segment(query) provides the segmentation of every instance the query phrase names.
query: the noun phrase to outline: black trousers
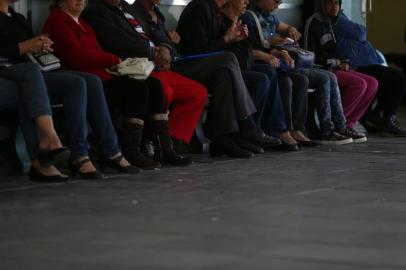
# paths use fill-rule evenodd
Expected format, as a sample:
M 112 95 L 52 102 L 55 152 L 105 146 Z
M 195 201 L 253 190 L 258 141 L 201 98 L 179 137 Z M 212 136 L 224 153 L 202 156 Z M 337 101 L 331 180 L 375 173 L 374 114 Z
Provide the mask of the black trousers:
M 211 138 L 229 133 L 238 132 L 239 128 L 238 120 L 243 120 L 255 113 L 256 109 L 242 78 L 241 71 L 236 57 L 231 53 L 226 52 L 221 54 L 215 55 L 186 62 L 174 63 L 172 70 L 178 72 L 184 76 L 202 83 L 207 88 L 208 92 L 211 96 L 209 109 L 208 122 Z
M 384 117 L 387 117 L 396 114 L 401 104 L 402 100 L 405 95 L 406 91 L 406 77 L 402 72 L 392 68 L 379 65 L 369 65 L 371 66 L 360 67 L 356 70 L 362 73 L 372 76 L 377 79 L 379 85 L 377 94 L 378 102 L 376 110 L 382 110 Z
M 160 83 L 157 79 L 150 77 L 145 80 L 137 80 L 124 76 L 115 76 L 112 80 L 104 82 L 105 95 L 111 112 L 115 119 L 120 115 L 124 114 L 125 118 L 133 118 L 144 119 L 148 116 L 155 114 L 167 113 L 164 94 Z
M 307 77 L 303 74 L 292 71 L 289 71 L 287 76 L 284 75 L 279 77 L 280 92 L 282 99 L 285 116 L 286 125 L 289 130 L 294 130 L 305 131 L 305 126 L 307 118 L 308 100 L 308 88 L 309 82 Z

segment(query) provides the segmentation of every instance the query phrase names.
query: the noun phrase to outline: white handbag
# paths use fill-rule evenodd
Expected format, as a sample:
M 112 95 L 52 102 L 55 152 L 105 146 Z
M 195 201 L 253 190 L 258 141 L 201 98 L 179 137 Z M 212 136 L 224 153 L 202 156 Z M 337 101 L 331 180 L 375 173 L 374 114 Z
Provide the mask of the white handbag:
M 123 61 L 117 65 L 109 69 L 108 70 L 109 73 L 119 76 L 126 76 L 139 80 L 145 80 L 151 73 L 154 70 L 155 66 L 153 62 L 148 60 L 147 58 L 128 58 Z

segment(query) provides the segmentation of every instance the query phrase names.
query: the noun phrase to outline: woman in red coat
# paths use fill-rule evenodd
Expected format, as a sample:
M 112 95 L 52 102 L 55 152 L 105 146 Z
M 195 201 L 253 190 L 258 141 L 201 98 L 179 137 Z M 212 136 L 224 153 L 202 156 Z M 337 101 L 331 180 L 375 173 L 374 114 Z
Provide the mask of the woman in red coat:
M 150 77 L 145 80 L 137 80 L 124 76 L 113 76 L 105 70 L 119 63 L 121 59 L 116 55 L 103 51 L 96 39 L 94 32 L 89 25 L 79 18 L 84 6 L 84 0 L 63 0 L 58 3 L 58 7 L 52 8 L 44 26 L 43 33 L 49 34 L 53 41 L 55 54 L 60 58 L 63 66 L 70 69 L 96 74 L 103 80 L 106 96 L 112 112 L 120 111 L 126 118 L 123 124 L 122 147 L 126 158 L 134 165 L 145 168 L 153 168 L 159 166 L 157 161 L 175 165 L 185 165 L 190 164 L 191 160 L 179 155 L 173 150 L 169 130 L 169 125 L 171 126 L 171 135 L 185 141 L 189 140 L 205 103 L 200 101 L 193 109 L 194 117 L 171 115 L 178 122 L 168 124 L 167 106 L 163 92 L 167 86 L 155 78 Z M 155 161 L 149 160 L 141 153 L 140 148 L 144 124 L 147 120 L 151 127 L 155 150 Z M 181 128 L 177 129 L 178 126 L 188 126 L 187 130 Z M 205 101 L 206 94 L 200 98 Z M 182 106 L 182 104 L 173 104 L 173 106 Z

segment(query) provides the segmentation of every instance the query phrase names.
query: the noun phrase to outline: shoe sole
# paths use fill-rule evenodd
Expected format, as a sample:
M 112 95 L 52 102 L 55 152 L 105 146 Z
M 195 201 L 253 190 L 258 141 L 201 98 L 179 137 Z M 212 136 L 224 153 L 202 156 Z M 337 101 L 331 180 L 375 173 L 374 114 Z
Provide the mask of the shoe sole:
M 353 143 L 360 144 L 358 143 L 363 143 L 367 142 L 367 137 L 361 137 L 363 138 L 354 139 L 353 137 Z
M 320 140 L 316 142 L 318 142 L 322 145 L 343 145 L 353 143 L 353 139 L 351 138 L 349 139 L 337 141 L 326 141 Z

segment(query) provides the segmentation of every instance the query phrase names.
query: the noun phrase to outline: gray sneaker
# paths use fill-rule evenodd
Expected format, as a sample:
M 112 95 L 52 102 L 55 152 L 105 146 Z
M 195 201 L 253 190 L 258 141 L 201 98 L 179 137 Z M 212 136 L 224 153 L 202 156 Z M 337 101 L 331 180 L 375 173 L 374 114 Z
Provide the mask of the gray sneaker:
M 322 135 L 317 141 L 322 145 L 341 145 L 348 144 L 353 142 L 353 139 L 350 137 L 344 136 L 334 131 L 329 134 L 325 135 Z

